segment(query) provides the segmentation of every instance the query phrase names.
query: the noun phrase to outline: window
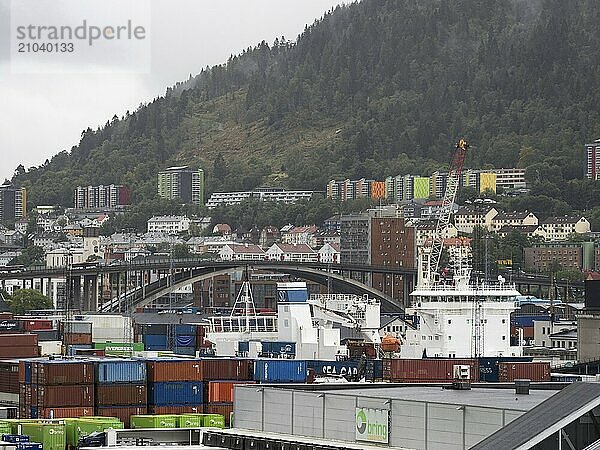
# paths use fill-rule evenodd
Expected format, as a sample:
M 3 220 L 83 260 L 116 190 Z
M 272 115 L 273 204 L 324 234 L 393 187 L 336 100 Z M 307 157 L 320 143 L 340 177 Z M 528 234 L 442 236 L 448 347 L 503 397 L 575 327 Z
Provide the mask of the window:
M 452 322 L 450 318 L 448 321 L 448 324 L 451 324 Z

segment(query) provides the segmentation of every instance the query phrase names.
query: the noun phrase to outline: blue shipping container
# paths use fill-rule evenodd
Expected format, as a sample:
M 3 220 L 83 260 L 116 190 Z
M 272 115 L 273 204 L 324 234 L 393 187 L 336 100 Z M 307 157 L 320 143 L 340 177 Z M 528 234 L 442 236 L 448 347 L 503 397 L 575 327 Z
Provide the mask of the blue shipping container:
M 6 442 L 14 443 L 25 442 L 29 442 L 29 436 L 25 435 L 8 434 L 4 434 L 3 436 L 2 434 L 2 440 Z
M 335 375 L 344 376 L 357 373 L 358 361 L 355 360 L 343 361 L 310 360 L 306 360 L 307 368 L 314 369 L 317 375 Z
M 43 450 L 43 445 L 40 443 L 24 442 L 16 444 L 17 450 Z
M 94 347 L 90 344 L 79 344 L 75 345 L 70 345 L 66 346 L 66 354 L 69 356 L 75 356 L 78 354 L 78 350 L 88 350 L 93 348 Z
M 255 360 L 254 380 L 265 383 L 285 383 L 289 382 L 298 383 L 305 383 L 307 375 L 307 366 L 306 361 L 302 360 L 274 359 L 260 360 Z
M 196 325 L 182 324 L 176 324 L 175 327 L 175 335 L 196 335 Z
M 96 363 L 96 381 L 100 383 L 142 383 L 146 381 L 146 362 L 141 360 L 101 360 Z
M 174 353 L 177 354 L 195 356 L 196 352 L 196 348 L 194 347 L 177 347 L 173 349 Z
M 148 346 L 164 346 L 166 347 L 168 343 L 167 335 L 146 334 L 148 335 L 143 335 L 142 341 L 144 344 L 145 348 Z
M 513 316 L 511 319 L 511 325 L 519 327 L 533 327 L 533 322 L 537 320 L 538 321 L 545 321 L 550 320 L 550 315 L 544 314 L 542 315 L 529 315 Z
M 249 352 L 249 341 L 239 341 L 238 344 L 238 351 L 242 353 Z
M 180 347 L 195 347 L 196 345 L 196 336 L 194 335 L 178 335 L 175 339 L 175 346 Z
M 25 383 L 31 383 L 31 376 L 32 372 L 31 367 L 31 361 L 25 361 L 24 365 L 25 377 Z
M 203 384 L 199 381 L 192 381 L 190 382 L 162 382 L 149 384 L 148 399 L 149 404 L 160 406 L 185 405 L 199 405 L 203 403 Z

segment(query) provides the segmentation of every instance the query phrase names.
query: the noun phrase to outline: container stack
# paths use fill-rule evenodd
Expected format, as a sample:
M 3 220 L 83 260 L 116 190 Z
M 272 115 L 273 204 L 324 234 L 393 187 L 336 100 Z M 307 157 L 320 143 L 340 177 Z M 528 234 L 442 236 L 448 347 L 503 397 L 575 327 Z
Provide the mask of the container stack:
M 173 347 L 173 351 L 178 354 L 195 356 L 196 352 L 197 336 L 197 328 L 195 325 L 183 324 L 175 324 L 173 327 L 173 334 L 174 338 Z
M 148 361 L 148 405 L 150 413 L 157 414 L 203 413 L 203 406 L 204 389 L 202 381 L 201 360 L 157 359 Z
M 76 321 L 66 321 L 62 323 L 63 329 L 63 342 L 66 347 L 66 354 L 70 356 L 76 355 L 78 350 L 87 350 L 92 349 L 92 322 Z
M 33 334 L 0 334 L 0 360 L 20 358 L 29 358 L 38 356 L 38 345 L 37 336 Z
M 208 401 L 205 405 L 204 412 L 208 414 L 216 414 L 224 416 L 226 425 L 230 426 L 230 418 L 233 411 L 233 393 L 235 384 L 241 384 L 252 382 L 253 368 L 253 361 L 248 359 L 230 358 L 206 358 L 200 360 L 200 372 L 202 381 L 205 383 L 205 397 Z M 306 368 L 304 371 L 306 377 Z
M 118 418 L 128 427 L 130 415 L 147 414 L 146 390 L 147 374 L 145 361 L 126 359 L 103 359 L 96 362 L 96 390 L 98 397 L 96 404 L 96 414 L 100 416 Z
M 168 329 L 168 324 L 143 324 L 138 326 L 138 335 L 146 350 L 149 351 L 165 351 L 169 350 Z
M 30 401 L 29 405 L 25 404 L 21 418 L 58 419 L 70 417 L 89 416 L 93 415 L 94 401 L 94 370 L 92 362 L 82 361 L 50 360 L 34 361 L 24 363 L 26 380 L 30 372 L 31 385 L 26 384 L 25 393 L 25 399 Z M 30 414 L 26 415 L 27 406 L 29 406 Z
M 4 404 L 17 403 L 19 394 L 19 362 L 15 360 L 13 361 L 0 361 L 0 401 Z

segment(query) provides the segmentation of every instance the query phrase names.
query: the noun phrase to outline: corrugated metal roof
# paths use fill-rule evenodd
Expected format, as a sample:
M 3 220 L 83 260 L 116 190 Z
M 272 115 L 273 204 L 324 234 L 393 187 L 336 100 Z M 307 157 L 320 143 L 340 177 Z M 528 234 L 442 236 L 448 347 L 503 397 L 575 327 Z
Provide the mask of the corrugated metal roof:
M 557 432 L 566 424 L 560 423 L 567 421 L 567 424 L 600 404 L 600 383 L 573 383 L 545 401 L 477 444 L 469 450 L 495 450 L 500 449 L 511 450 L 531 447 L 545 437 Z

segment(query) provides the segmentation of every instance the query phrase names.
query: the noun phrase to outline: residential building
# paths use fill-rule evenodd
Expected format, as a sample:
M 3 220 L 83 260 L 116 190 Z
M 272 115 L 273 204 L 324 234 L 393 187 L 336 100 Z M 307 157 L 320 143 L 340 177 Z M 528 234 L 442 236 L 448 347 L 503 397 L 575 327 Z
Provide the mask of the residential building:
M 496 175 L 496 187 L 505 190 L 521 189 L 526 188 L 525 169 L 509 168 L 505 168 L 501 169 L 495 169 L 494 171 Z
M 543 221 L 541 225 L 541 235 L 548 241 L 555 241 L 566 240 L 573 234 L 582 234 L 591 232 L 591 227 L 589 222 L 585 217 L 577 216 L 565 216 L 563 217 L 550 217 Z
M 204 173 L 203 169 L 193 170 L 186 166 L 179 167 L 170 167 L 158 173 L 158 195 L 163 198 L 174 200 L 178 200 L 184 203 L 189 203 L 203 205 L 204 201 L 205 184 Z
M 263 248 L 268 248 L 280 239 L 280 233 L 278 228 L 274 226 L 267 226 L 261 230 L 259 241 L 259 245 Z
M 267 258 L 268 260 L 277 261 L 304 262 L 318 262 L 318 254 L 307 245 L 305 244 L 297 244 L 275 243 L 266 251 Z
M 110 184 L 112 185 L 86 186 L 88 187 L 78 186 L 75 190 L 74 203 L 75 209 L 117 208 L 118 207 L 131 204 L 131 195 L 128 186 Z
M 27 215 L 26 204 L 26 192 L 25 188 L 18 188 L 14 186 L 7 180 L 4 184 L 0 185 L 0 221 L 16 221 Z
M 500 236 L 505 237 L 512 233 L 518 233 L 528 237 L 541 236 L 543 234 L 540 227 L 537 225 L 513 226 L 505 225 L 495 232 Z
M 66 267 L 72 264 L 77 264 L 87 261 L 84 257 L 84 248 L 58 248 L 47 252 L 45 258 L 47 268 L 53 268 Z
M 339 233 L 341 229 L 341 226 L 340 215 L 335 215 L 330 217 L 323 222 L 323 229 L 324 229 L 328 231 L 338 232 Z
M 500 212 L 496 215 L 494 217 L 491 222 L 491 231 L 497 232 L 504 227 L 537 226 L 538 224 L 538 218 L 533 213 L 526 211 L 520 212 L 515 211 L 511 212 Z
M 215 225 L 212 230 L 213 234 L 217 234 L 223 236 L 231 236 L 232 234 L 232 230 L 230 225 L 221 223 Z
M 25 234 L 22 233 L 16 230 L 7 230 L 0 233 L 0 240 L 5 246 L 10 247 L 22 247 L 25 243 Z
M 155 216 L 147 221 L 147 231 L 150 233 L 157 233 L 176 234 L 189 231 L 190 226 L 190 218 L 183 216 Z
M 213 193 L 207 201 L 206 206 L 210 209 L 223 205 L 234 205 L 239 204 L 243 201 L 249 199 L 263 201 L 270 201 L 288 204 L 293 204 L 301 200 L 310 200 L 316 191 L 291 190 L 287 190 L 276 188 L 263 187 L 258 188 L 253 191 L 225 192 L 219 192 Z
M 258 245 L 245 243 L 243 244 L 226 244 L 219 252 L 220 259 L 224 261 L 260 261 L 266 259 L 266 254 Z
M 526 269 L 538 272 L 547 272 L 555 268 L 581 270 L 583 266 L 583 251 L 581 243 L 575 243 L 559 242 L 557 243 L 551 243 L 537 244 L 532 247 L 524 248 L 524 264 Z
M 454 216 L 454 225 L 459 232 L 464 233 L 471 234 L 476 227 L 482 227 L 490 231 L 492 226 L 492 221 L 499 211 L 494 207 L 486 205 L 472 205 L 465 207 L 460 207 L 458 211 Z
M 313 235 L 308 244 L 313 248 L 319 248 L 326 244 L 333 244 L 340 245 L 341 236 L 339 231 L 334 231 L 320 230 Z
M 370 240 L 371 232 L 371 219 L 370 215 L 362 213 L 363 214 L 352 214 L 341 217 L 341 235 L 340 244 L 341 260 L 343 263 L 366 264 L 370 264 L 371 258 L 371 244 Z
M 402 216 L 406 219 L 420 219 L 421 217 L 423 205 L 419 202 L 413 201 L 415 200 L 411 200 L 402 206 Z
M 288 231 L 282 233 L 281 240 L 282 238 L 282 242 L 290 244 L 305 244 L 310 245 L 312 239 L 318 230 L 318 228 L 314 225 L 305 226 L 295 227 Z
M 586 178 L 596 181 L 600 179 L 600 139 L 596 139 L 593 143 L 585 145 L 586 161 L 586 171 L 585 169 Z
M 443 200 L 431 200 L 426 202 L 421 206 L 420 217 L 422 219 L 438 219 L 442 211 Z M 457 203 L 452 203 L 449 207 L 452 215 L 458 211 L 459 207 Z
M 437 220 L 421 220 L 423 221 L 408 222 L 407 225 L 414 227 L 415 243 L 416 248 L 420 248 L 434 237 L 437 227 Z M 458 235 L 458 231 L 454 225 L 451 222 L 445 230 L 444 230 L 442 238 L 447 239 L 456 238 Z
M 340 262 L 340 248 L 339 244 L 335 244 L 325 243 L 318 251 L 318 259 L 320 263 L 336 264 Z
M 0 267 L 3 267 L 9 265 L 12 260 L 17 257 L 21 255 L 21 251 L 9 251 L 0 254 Z
M 552 345 L 552 341 L 551 336 L 561 332 L 577 330 L 577 320 L 552 320 L 548 318 L 540 318 L 539 320 L 535 319 L 533 323 L 534 332 L 533 345 L 540 347 L 557 347 L 556 345 Z M 575 343 L 574 347 L 576 347 L 576 339 Z

